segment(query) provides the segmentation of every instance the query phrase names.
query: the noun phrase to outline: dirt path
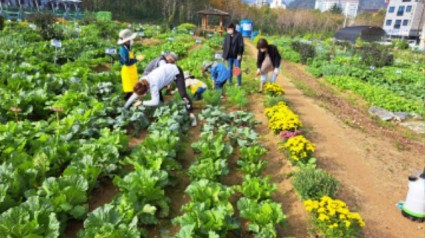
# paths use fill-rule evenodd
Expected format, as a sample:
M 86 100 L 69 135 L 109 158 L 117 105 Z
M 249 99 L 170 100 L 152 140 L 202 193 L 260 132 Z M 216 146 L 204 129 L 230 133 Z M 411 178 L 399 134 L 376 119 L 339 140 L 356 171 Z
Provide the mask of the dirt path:
M 425 151 L 400 151 L 393 141 L 382 136 L 370 134 L 367 130 L 363 131 L 348 126 L 333 114 L 321 106 L 323 102 L 311 99 L 303 95 L 288 78 L 284 77 L 284 81 L 280 81 L 286 91 L 286 97 L 300 116 L 304 124 L 310 131 L 309 136 L 317 145 L 316 156 L 319 160 L 319 167 L 323 168 L 331 173 L 341 181 L 343 186 L 338 196 L 347 202 L 351 208 L 360 212 L 367 224 L 364 230 L 364 237 L 387 237 L 402 238 L 425 237 L 424 225 L 412 222 L 402 217 L 399 210 L 394 207 L 397 202 L 405 199 L 407 188 L 407 177 L 413 169 L 421 169 L 425 164 Z M 297 75 L 293 68 L 286 65 L 284 71 Z M 297 79 L 292 77 L 292 81 Z
M 298 198 L 290 181 L 287 177 L 292 170 L 292 168 L 288 161 L 285 159 L 285 155 L 277 149 L 279 140 L 277 135 L 268 129 L 268 120 L 264 113 L 265 108 L 262 102 L 257 99 L 261 96 L 257 94 L 250 95 L 249 111 L 255 115 L 255 119 L 261 123 L 261 124 L 256 127 L 256 131 L 261 135 L 261 140 L 264 146 L 268 149 L 268 153 L 266 154 L 264 159 L 268 161 L 268 165 L 263 173 L 264 176 L 271 176 L 271 181 L 277 185 L 278 189 L 273 198 L 273 200 L 281 204 L 284 212 L 287 217 L 287 223 L 283 229 L 278 229 L 278 237 L 290 237 L 303 238 L 308 237 L 308 215 L 305 211 L 303 204 Z M 245 41 L 248 52 L 248 57 L 255 58 L 257 50 L 250 41 Z M 283 81 L 283 79 L 279 79 L 278 80 Z
M 312 86 L 313 90 L 317 89 L 316 81 L 301 68 L 294 64 L 285 62 L 284 66 L 283 75 L 279 77 L 278 81 L 286 90 L 285 96 L 293 108 L 299 115 L 304 124 L 304 130 L 308 136 L 317 146 L 315 155 L 318 159 L 318 166 L 333 174 L 342 184 L 338 197 L 346 201 L 351 209 L 360 212 L 367 224 L 364 230 L 364 237 L 408 238 L 425 237 L 424 224 L 412 222 L 403 217 L 395 206 L 398 201 L 405 199 L 407 188 L 407 177 L 412 171 L 421 169 L 425 164 L 425 154 L 423 140 L 411 141 L 407 138 L 403 137 L 401 141 L 394 137 L 400 135 L 400 131 L 392 131 L 387 128 L 382 128 L 378 125 L 363 112 L 359 108 L 351 107 L 349 102 L 328 92 L 316 92 L 322 94 L 320 98 L 308 98 L 292 84 L 301 81 L 307 87 Z M 340 112 L 347 114 L 349 111 L 356 116 L 350 119 L 352 123 L 347 123 L 347 115 L 341 117 Z M 401 150 L 398 143 L 402 143 L 403 147 L 410 150 Z

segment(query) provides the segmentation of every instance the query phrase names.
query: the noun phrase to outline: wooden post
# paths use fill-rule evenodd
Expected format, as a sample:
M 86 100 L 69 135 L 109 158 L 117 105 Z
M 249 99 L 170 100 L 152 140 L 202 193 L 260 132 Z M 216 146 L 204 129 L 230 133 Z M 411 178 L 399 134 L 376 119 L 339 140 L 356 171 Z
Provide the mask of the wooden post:
M 223 22 L 224 16 L 221 15 L 220 18 L 220 23 L 219 32 L 220 36 L 222 36 L 224 28 L 223 27 Z

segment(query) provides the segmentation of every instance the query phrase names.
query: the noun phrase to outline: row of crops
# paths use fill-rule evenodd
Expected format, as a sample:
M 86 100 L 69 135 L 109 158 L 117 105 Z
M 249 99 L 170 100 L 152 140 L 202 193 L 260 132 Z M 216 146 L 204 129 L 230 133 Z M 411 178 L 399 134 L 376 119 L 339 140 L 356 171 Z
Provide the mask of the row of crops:
M 281 37 L 277 37 L 272 40 L 282 50 L 284 58 L 290 61 L 307 64 L 307 69 L 314 77 L 322 77 L 327 81 L 343 90 L 351 91 L 365 99 L 370 105 L 379 106 L 391 111 L 399 111 L 424 115 L 425 83 L 425 59 L 422 52 L 413 52 L 409 50 L 398 50 L 382 46 L 364 43 L 353 45 L 342 43 L 327 41 L 316 42 L 288 39 Z
M 24 23 L 9 23 L 0 34 L 0 60 L 8 63 L 0 65 L 0 196 L 0 237 L 54 237 L 65 236 L 67 226 L 74 220 L 83 222 L 83 228 L 78 233 L 78 237 L 148 237 L 150 228 L 161 226 L 163 220 L 168 220 L 177 228 L 176 237 L 224 237 L 228 236 L 272 238 L 277 236 L 286 219 L 281 204 L 273 200 L 277 188 L 264 173 L 267 163 L 267 150 L 261 145 L 261 136 L 255 132 L 257 124 L 251 112 L 221 109 L 220 93 L 209 90 L 203 94 L 207 105 L 198 116 L 202 124 L 201 135 L 186 148 L 195 152 L 194 161 L 185 173 L 191 181 L 184 192 L 190 200 L 183 204 L 177 217 L 171 217 L 172 200 L 166 193 L 179 181 L 174 172 L 183 170 L 180 160 L 189 128 L 190 120 L 184 106 L 176 100 L 155 110 L 143 107 L 124 110 L 120 80 L 120 65 L 105 54 L 105 48 L 115 47 L 117 32 L 128 25 L 106 22 L 56 24 L 55 31 L 61 32 L 62 47 L 55 49 L 42 36 L 41 30 Z M 302 123 L 282 100 L 283 90 L 278 84 L 267 84 L 266 112 L 270 130 L 280 134 L 283 140 L 279 147 L 294 166 L 293 184 L 309 212 L 315 233 L 328 237 L 357 237 L 364 223 L 359 214 L 350 212 L 343 201 L 335 199 L 338 182 L 329 174 L 315 167 L 314 146 L 300 131 Z M 221 46 L 222 38 L 214 36 L 207 40 L 192 36 L 187 29 L 163 33 L 157 27 L 144 25 L 131 26 L 134 31 L 143 31 L 146 39 L 137 39 L 134 48 L 137 55 L 142 55 L 143 60 L 137 64 L 140 74 L 150 60 L 158 56 L 164 51 L 174 51 L 180 56 L 179 65 L 199 78 L 203 60 L 210 60 Z M 94 189 L 101 187 L 104 180 L 112 180 L 119 192 L 110 201 L 96 208 L 89 207 Z M 230 108 L 247 108 L 249 92 L 253 91 L 253 84 L 247 81 L 243 87 L 226 87 Z M 148 131 L 144 140 L 133 148 L 129 147 L 129 136 L 139 136 L 142 130 Z M 240 184 L 225 185 L 223 179 L 236 174 L 243 174 Z M 299 53 L 282 51 L 284 57 L 302 58 Z M 247 65 L 254 65 L 253 59 L 246 59 Z M 229 165 L 231 160 L 236 160 L 236 166 Z
M 3 63 L 0 68 L 0 237 L 53 237 L 64 236 L 66 227 L 70 220 L 84 220 L 84 230 L 79 233 L 79 237 L 95 237 L 100 234 L 109 237 L 139 237 L 145 233 L 139 226 L 157 224 L 157 218 L 167 217 L 170 200 L 164 196 L 164 188 L 170 185 L 169 170 L 180 169 L 180 165 L 175 159 L 182 135 L 188 128 L 189 117 L 178 103 L 153 111 L 143 107 L 124 110 L 120 81 L 120 64 L 105 55 L 105 48 L 115 47 L 116 35 L 125 26 L 119 23 L 101 22 L 84 25 L 71 23 L 54 25 L 55 30 L 62 32 L 62 47 L 55 49 L 42 36 L 41 32 L 26 22 L 18 23 L 11 22 L 0 33 L 0 59 Z M 138 25 L 147 33 L 155 36 L 159 43 L 150 46 L 136 43 L 135 51 L 143 53 L 144 60 L 138 65 L 140 73 L 148 61 L 167 50 L 175 52 L 184 58 L 195 43 L 195 39 L 188 34 L 161 33 L 156 27 Z M 102 185 L 102 181 L 112 179 L 120 192 L 111 202 L 89 213 L 90 192 Z M 137 148 L 129 148 L 129 134 L 139 135 L 140 130 L 147 128 L 150 134 Z M 207 59 L 212 56 L 209 44 L 216 45 L 218 40 L 212 38 L 199 54 Z M 183 69 L 200 68 L 199 62 L 182 60 Z M 150 124 L 143 115 L 147 115 L 155 123 Z M 133 172 L 128 172 L 128 166 L 134 168 Z

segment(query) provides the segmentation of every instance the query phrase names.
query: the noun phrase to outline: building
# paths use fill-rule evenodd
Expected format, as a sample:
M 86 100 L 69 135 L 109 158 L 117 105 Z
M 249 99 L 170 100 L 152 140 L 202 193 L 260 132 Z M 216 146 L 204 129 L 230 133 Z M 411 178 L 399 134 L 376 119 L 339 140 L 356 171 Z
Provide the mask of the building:
M 356 17 L 358 12 L 359 6 L 359 0 L 316 0 L 315 5 L 315 9 L 317 9 L 321 11 L 322 12 L 330 10 L 332 7 L 336 5 L 341 8 L 344 15 L 348 17 L 352 17 L 352 18 Z
M 255 3 L 256 6 L 258 7 L 262 7 L 268 5 L 269 5 L 269 1 L 267 0 L 256 0 Z
M 270 8 L 281 8 L 286 9 L 286 5 L 283 2 L 283 0 L 273 0 L 270 5 Z
M 42 10 L 46 9 L 61 10 L 73 10 L 78 11 L 81 9 L 82 5 L 82 0 L 0 0 L 0 9 L 1 9 L 9 7 L 13 8 L 30 9 Z
M 420 49 L 425 50 L 425 24 L 423 24 L 421 38 L 419 47 Z
M 388 6 L 383 28 L 386 31 L 387 35 L 406 38 L 418 39 L 420 35 L 423 30 L 425 19 L 425 0 L 391 0 Z

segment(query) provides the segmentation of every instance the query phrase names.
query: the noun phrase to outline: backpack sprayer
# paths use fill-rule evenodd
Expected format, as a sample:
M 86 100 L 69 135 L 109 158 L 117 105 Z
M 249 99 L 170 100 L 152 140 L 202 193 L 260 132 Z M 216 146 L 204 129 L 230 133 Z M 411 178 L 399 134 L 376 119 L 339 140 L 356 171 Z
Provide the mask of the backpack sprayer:
M 408 186 L 409 187 L 407 195 L 405 202 L 401 205 L 402 215 L 414 221 L 423 222 L 425 221 L 425 167 L 421 175 L 415 176 L 408 176 L 409 181 Z

